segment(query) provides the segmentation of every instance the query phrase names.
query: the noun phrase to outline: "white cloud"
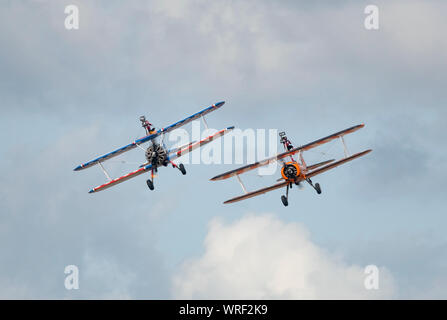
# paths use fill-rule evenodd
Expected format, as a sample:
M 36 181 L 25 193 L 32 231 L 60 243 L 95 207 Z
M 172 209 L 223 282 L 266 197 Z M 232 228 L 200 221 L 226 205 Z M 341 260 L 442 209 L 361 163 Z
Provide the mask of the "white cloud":
M 185 262 L 173 280 L 173 294 L 175 298 L 198 299 L 223 299 L 227 298 L 242 299 L 350 299 L 391 298 L 394 294 L 393 278 L 386 269 L 380 267 L 379 290 L 366 290 L 364 286 L 364 266 L 348 265 L 340 258 L 319 247 L 310 240 L 308 231 L 302 226 L 296 223 L 286 223 L 271 215 L 248 215 L 233 223 L 226 225 L 216 218 L 212 221 L 204 244 L 205 250 L 202 256 Z

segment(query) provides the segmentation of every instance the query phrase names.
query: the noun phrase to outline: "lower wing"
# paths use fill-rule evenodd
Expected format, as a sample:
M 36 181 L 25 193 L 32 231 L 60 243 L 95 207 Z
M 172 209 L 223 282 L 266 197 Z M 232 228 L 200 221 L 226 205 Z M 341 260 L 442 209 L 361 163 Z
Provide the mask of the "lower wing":
M 321 167 L 313 171 L 306 173 L 305 177 L 310 178 L 317 175 L 334 168 L 340 165 L 353 160 L 366 154 L 372 151 L 371 149 L 364 151 L 342 159 L 333 163 L 331 159 L 326 162 L 331 162 L 331 164 Z M 288 181 L 284 181 L 269 187 L 264 188 L 251 192 L 245 194 L 228 200 L 224 202 L 224 204 L 231 203 L 243 200 L 257 196 L 277 189 L 283 187 L 287 186 Z M 305 180 L 304 178 L 300 178 L 297 182 Z M 322 162 L 315 165 L 322 165 Z
M 334 159 L 330 159 L 332 160 L 328 160 L 320 162 L 315 164 L 309 165 L 306 167 L 306 170 L 312 170 L 325 165 L 334 161 L 336 160 Z
M 286 186 L 290 182 L 284 181 L 279 183 L 272 186 L 267 187 L 251 192 L 249 192 L 243 195 L 236 197 L 235 197 L 224 202 L 224 204 L 226 204 L 236 202 L 250 198 L 269 192 Z
M 151 170 L 152 166 L 151 164 L 145 166 L 127 174 L 115 179 L 113 179 L 105 183 L 90 190 L 89 193 L 92 193 L 104 190 L 115 185 L 128 180 L 148 171 Z

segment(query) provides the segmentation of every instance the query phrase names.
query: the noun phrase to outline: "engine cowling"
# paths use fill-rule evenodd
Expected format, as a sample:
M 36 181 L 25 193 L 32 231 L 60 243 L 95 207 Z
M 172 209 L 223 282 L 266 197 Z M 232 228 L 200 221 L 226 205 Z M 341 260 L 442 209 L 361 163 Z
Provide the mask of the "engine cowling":
M 167 152 L 162 146 L 158 144 L 155 144 L 148 147 L 145 154 L 147 160 L 150 164 L 158 166 L 164 165 L 167 160 Z
M 281 172 L 282 177 L 286 180 L 293 180 L 300 175 L 300 169 L 299 165 L 295 162 L 288 162 L 282 167 Z

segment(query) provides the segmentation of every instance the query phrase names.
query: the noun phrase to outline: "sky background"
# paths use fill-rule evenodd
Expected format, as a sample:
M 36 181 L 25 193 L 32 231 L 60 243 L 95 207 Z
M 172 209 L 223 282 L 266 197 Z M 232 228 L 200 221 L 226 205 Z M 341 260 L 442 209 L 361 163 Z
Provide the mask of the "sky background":
M 442 1 L 257 1 L 36 1 L 5 0 L 0 2 L 0 164 L 3 169 L 0 186 L 0 297 L 33 299 L 124 298 L 288 298 L 447 298 L 447 246 L 445 201 L 447 172 L 446 131 L 447 40 L 446 3 Z M 144 114 L 155 126 L 164 127 L 223 99 L 227 104 L 207 117 L 208 124 L 217 130 L 231 125 L 242 128 L 285 130 L 296 146 L 359 123 L 366 123 L 365 128 L 345 138 L 351 151 L 374 150 L 371 154 L 313 179 L 322 185 L 322 196 L 306 186 L 301 190 L 291 189 L 288 208 L 281 206 L 280 190 L 229 206 L 221 202 L 242 192 L 236 180 L 212 182 L 208 179 L 237 165 L 188 165 L 186 177 L 169 168 L 160 169 L 155 192 L 148 191 L 144 175 L 97 194 L 86 193 L 106 179 L 97 167 L 74 173 L 75 166 L 126 144 L 143 135 L 138 118 Z M 107 163 L 112 173 L 133 171 L 145 157 L 137 149 L 122 158 L 134 164 Z M 366 290 L 363 285 L 365 265 L 376 264 L 380 270 L 380 290 Z M 379 6 L 380 30 L 364 29 L 364 8 L 371 3 Z M 80 11 L 80 30 L 65 30 L 65 5 L 76 4 Z M 64 289 L 64 267 L 73 264 L 80 268 L 79 290 Z M 276 177 L 258 177 L 255 173 L 246 175 L 246 185 L 252 190 L 273 183 Z M 343 150 L 335 143 L 308 154 L 315 161 L 326 158 L 321 152 Z

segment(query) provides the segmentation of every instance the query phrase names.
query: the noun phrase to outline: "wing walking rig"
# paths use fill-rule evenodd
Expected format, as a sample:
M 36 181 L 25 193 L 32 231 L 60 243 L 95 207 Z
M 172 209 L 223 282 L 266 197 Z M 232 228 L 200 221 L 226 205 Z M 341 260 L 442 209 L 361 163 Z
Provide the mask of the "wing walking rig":
M 319 183 L 313 184 L 311 178 L 322 173 L 367 154 L 373 150 L 370 149 L 350 155 L 347 148 L 343 137 L 364 127 L 364 124 L 359 124 L 304 145 L 299 147 L 294 148 L 286 136 L 284 132 L 280 132 L 280 142 L 284 145 L 285 152 L 281 153 L 269 158 L 229 171 L 211 178 L 212 181 L 221 180 L 236 176 L 245 194 L 230 199 L 224 202 L 226 204 L 236 202 L 250 198 L 281 188 L 286 188 L 286 194 L 281 196 L 282 203 L 288 207 L 288 194 L 289 190 L 294 184 L 300 186 L 301 181 L 305 181 L 315 189 L 318 194 L 321 194 L 321 188 Z M 282 162 L 281 175 L 276 184 L 249 193 L 238 175 L 263 166 L 268 165 L 278 161 Z M 344 148 L 344 158 L 336 161 L 335 159 L 328 160 L 311 165 L 307 165 L 303 157 L 303 152 L 329 142 L 336 139 L 340 139 Z M 293 158 L 294 154 L 300 157 L 298 161 Z M 289 157 L 289 161 L 285 160 Z
M 139 117 L 141 122 L 146 131 L 147 135 L 111 152 L 96 158 L 90 161 L 77 166 L 74 171 L 82 170 L 98 164 L 109 181 L 90 190 L 89 193 L 97 192 L 108 188 L 149 171 L 152 177 L 146 181 L 150 190 L 154 190 L 154 173 L 157 172 L 157 168 L 171 164 L 173 168 L 178 168 L 183 175 L 187 174 L 185 168 L 181 162 L 178 166 L 172 161 L 204 145 L 209 143 L 231 131 L 235 127 L 228 127 L 213 134 L 197 142 L 192 142 L 184 146 L 172 149 L 167 149 L 164 143 L 164 139 L 165 135 L 172 131 L 197 119 L 201 118 L 208 129 L 208 126 L 204 116 L 214 111 L 223 106 L 225 102 L 221 101 L 167 127 L 156 130 L 152 128 L 152 124 L 148 122 L 144 116 Z M 146 162 L 140 166 L 137 170 L 131 172 L 118 178 L 112 179 L 102 164 L 105 161 L 136 148 L 140 148 L 145 152 Z M 152 142 L 145 150 L 141 145 L 147 142 Z

